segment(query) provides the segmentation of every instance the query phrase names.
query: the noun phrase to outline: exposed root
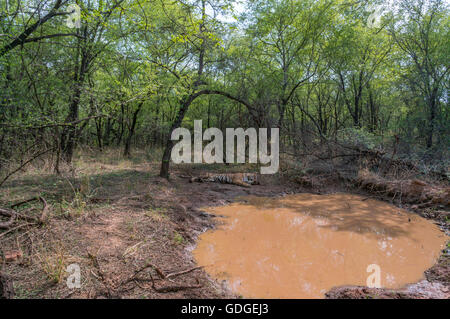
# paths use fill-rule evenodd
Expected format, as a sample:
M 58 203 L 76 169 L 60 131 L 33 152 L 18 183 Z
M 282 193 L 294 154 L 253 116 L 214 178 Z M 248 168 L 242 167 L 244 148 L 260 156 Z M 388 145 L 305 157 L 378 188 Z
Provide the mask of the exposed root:
M 197 266 L 199 267 L 196 267 L 183 271 L 172 273 L 167 275 L 166 277 L 167 279 L 170 278 L 176 277 L 181 275 L 186 274 L 199 269 L 203 269 L 205 267 L 201 266 Z
M 27 226 L 32 226 L 37 224 L 34 223 L 25 223 L 9 229 L 6 231 L 0 234 L 0 238 L 6 236 L 7 234 L 12 232 L 16 230 Z
M 191 272 L 203 268 L 202 266 L 198 267 L 194 267 L 183 271 L 175 272 L 166 275 L 163 271 L 158 268 L 158 267 L 151 263 L 147 263 L 146 265 L 140 268 L 129 278 L 123 281 L 116 289 L 129 283 L 133 282 L 139 287 L 143 289 L 147 289 L 151 288 L 159 293 L 164 293 L 177 292 L 182 290 L 195 289 L 202 287 L 197 278 L 197 285 L 169 285 L 160 287 L 156 287 L 155 282 L 156 281 L 151 274 L 149 274 L 150 278 L 149 279 L 137 277 L 140 273 L 149 268 L 152 268 L 158 275 L 160 280 L 165 281 Z M 152 284 L 151 287 L 145 287 L 139 284 L 139 281 L 151 281 Z
M 112 298 L 118 294 L 115 293 L 116 289 L 109 278 L 107 276 L 102 269 L 98 261 L 97 256 L 93 254 L 88 251 L 88 255 L 97 271 L 98 275 L 98 276 L 93 275 L 102 282 L 106 289 L 106 294 L 108 298 Z

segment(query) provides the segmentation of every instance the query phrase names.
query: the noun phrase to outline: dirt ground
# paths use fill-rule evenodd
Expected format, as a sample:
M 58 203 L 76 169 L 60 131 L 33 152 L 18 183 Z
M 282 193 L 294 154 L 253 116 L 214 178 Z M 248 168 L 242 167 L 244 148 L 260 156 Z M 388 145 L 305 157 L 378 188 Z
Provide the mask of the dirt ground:
M 214 166 L 201 166 L 173 167 L 170 182 L 156 176 L 160 165 L 143 161 L 119 160 L 112 161 L 89 157 L 78 159 L 76 175 L 69 178 L 48 174 L 24 174 L 8 182 L 2 189 L 0 195 L 0 207 L 9 207 L 14 203 L 39 195 L 45 198 L 50 206 L 50 217 L 47 223 L 40 227 L 28 225 L 24 222 L 16 222 L 19 228 L 10 232 L 0 232 L 0 252 L 3 256 L 3 272 L 14 284 L 15 298 L 235 298 L 239 298 L 227 290 L 224 283 L 215 282 L 201 269 L 197 268 L 191 253 L 196 244 L 197 235 L 216 226 L 215 217 L 202 211 L 202 207 L 225 205 L 247 195 L 266 196 L 277 196 L 305 192 L 320 193 L 315 185 L 302 185 L 283 176 L 264 177 L 261 184 L 246 188 L 237 186 L 212 183 L 189 183 L 188 176 L 200 175 L 201 171 L 219 169 Z M 438 288 L 439 293 L 448 292 L 450 286 L 449 255 L 446 251 L 436 266 L 426 272 L 428 282 L 400 292 L 373 291 L 367 288 L 348 287 L 336 289 L 327 294 L 327 298 L 425 298 L 446 296 L 431 292 Z M 67 287 L 66 281 L 69 274 L 65 268 L 71 264 L 79 264 L 81 272 L 81 288 L 72 290 Z M 325 187 L 321 185 L 320 192 L 325 193 L 342 190 L 342 185 L 331 183 Z M 239 171 L 252 168 L 235 166 L 224 168 Z M 443 226 L 448 228 L 448 221 L 443 224 L 441 219 L 436 218 Z

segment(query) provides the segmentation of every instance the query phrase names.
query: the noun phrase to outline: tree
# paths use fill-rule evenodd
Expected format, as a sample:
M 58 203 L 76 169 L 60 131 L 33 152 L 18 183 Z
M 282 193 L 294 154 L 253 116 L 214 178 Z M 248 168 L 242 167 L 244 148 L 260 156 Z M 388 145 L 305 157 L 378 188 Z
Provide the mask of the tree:
M 271 69 L 273 79 L 264 79 L 274 85 L 279 84 L 277 95 L 275 101 L 278 114 L 277 127 L 282 127 L 287 106 L 298 88 L 308 82 L 317 74 L 319 51 L 319 40 L 328 21 L 331 2 L 323 1 L 306 1 L 284 0 L 282 1 L 268 1 L 261 6 L 261 2 L 255 2 L 255 21 L 248 29 L 249 37 L 257 39 L 255 46 L 257 56 L 264 61 L 260 64 Z
M 48 12 L 41 17 L 42 13 L 48 7 L 46 1 L 41 1 L 36 5 L 36 9 L 30 16 L 26 24 L 22 25 L 23 30 L 19 35 L 13 36 L 13 40 L 3 45 L 0 49 L 0 57 L 4 55 L 18 46 L 23 45 L 27 43 L 38 42 L 45 39 L 68 36 L 79 36 L 78 34 L 70 33 L 57 33 L 42 35 L 31 38 L 29 37 L 40 27 L 41 27 L 50 20 L 55 17 L 62 16 L 66 16 L 72 12 L 59 12 L 58 10 L 64 6 L 68 1 L 56 0 L 53 5 L 50 6 Z M 6 18 L 10 17 L 13 22 L 19 13 L 24 15 L 23 8 L 20 4 L 21 0 L 17 0 L 17 5 L 14 11 L 10 12 L 13 7 L 13 3 L 5 2 L 5 7 L 0 14 Z M 5 25 L 3 25 L 3 32 L 7 31 L 12 32 L 11 28 L 7 28 L 10 30 L 5 30 Z M 32 21 L 36 19 L 36 22 Z M 37 16 L 37 19 L 34 17 Z
M 444 89 L 448 89 L 449 73 L 448 58 L 450 54 L 450 43 L 448 7 L 443 0 L 421 0 L 407 1 L 403 0 L 400 5 L 400 9 L 394 24 L 391 25 L 390 32 L 398 46 L 406 55 L 403 62 L 404 68 L 407 73 L 408 81 L 412 90 L 417 90 L 423 99 L 428 115 L 428 123 L 426 131 L 426 145 L 428 149 L 432 147 L 440 110 L 441 99 L 444 93 Z
M 101 0 L 96 8 L 89 0 L 86 4 L 79 2 L 83 14 L 87 16 L 81 28 L 78 32 L 82 37 L 77 40 L 74 58 L 73 87 L 72 94 L 69 103 L 68 114 L 65 120 L 66 123 L 76 122 L 79 118 L 79 107 L 85 82 L 87 75 L 92 68 L 94 62 L 114 39 L 105 39 L 105 34 L 109 31 L 108 26 L 108 21 L 114 17 L 121 7 L 121 4 L 126 0 L 116 0 L 108 5 Z M 66 163 L 71 163 L 76 143 L 77 138 L 80 133 L 80 129 L 75 126 L 69 125 L 62 130 L 60 141 L 60 146 L 62 158 Z M 58 164 L 55 169 L 58 170 Z
M 180 127 L 185 116 L 191 104 L 200 96 L 212 94 L 219 94 L 233 100 L 239 100 L 239 99 L 225 92 L 207 88 L 202 88 L 208 85 L 204 75 L 208 62 L 208 54 L 217 45 L 218 39 L 215 32 L 221 26 L 216 17 L 210 18 L 206 12 L 207 0 L 200 0 L 184 6 L 183 8 L 190 17 L 189 22 L 179 18 L 176 20 L 172 19 L 173 24 L 181 26 L 179 30 L 181 33 L 173 38 L 175 42 L 180 42 L 184 44 L 190 44 L 186 48 L 188 51 L 186 56 L 191 58 L 196 61 L 196 69 L 194 74 L 182 75 L 177 72 L 178 61 L 173 68 L 168 68 L 163 63 L 154 62 L 167 69 L 174 75 L 177 80 L 183 80 L 187 79 L 184 89 L 184 93 L 178 102 L 180 106 L 178 110 L 177 115 L 171 126 L 170 132 L 164 150 L 160 172 L 160 176 L 168 179 L 171 154 L 174 144 L 171 138 L 171 133 L 176 129 Z M 227 8 L 227 2 L 222 4 L 211 6 L 212 10 Z M 196 12 L 199 14 L 199 19 L 191 15 Z

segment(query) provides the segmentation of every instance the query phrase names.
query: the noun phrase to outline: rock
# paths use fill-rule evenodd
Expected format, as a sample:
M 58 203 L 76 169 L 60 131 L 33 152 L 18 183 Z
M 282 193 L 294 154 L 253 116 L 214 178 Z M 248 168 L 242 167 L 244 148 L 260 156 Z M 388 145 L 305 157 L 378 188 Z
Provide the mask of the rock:
M 7 263 L 10 263 L 18 261 L 22 259 L 23 258 L 23 254 L 22 251 L 19 250 L 16 250 L 7 252 L 4 255 L 6 264 Z

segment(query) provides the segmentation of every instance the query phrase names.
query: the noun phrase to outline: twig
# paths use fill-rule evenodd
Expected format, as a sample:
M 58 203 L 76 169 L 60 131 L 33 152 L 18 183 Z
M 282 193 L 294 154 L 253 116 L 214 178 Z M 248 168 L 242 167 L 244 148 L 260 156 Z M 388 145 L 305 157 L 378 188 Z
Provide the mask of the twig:
M 39 224 L 43 224 L 46 222 L 48 215 L 48 205 L 46 201 L 43 197 L 39 196 L 11 205 L 13 209 L 28 203 L 35 201 L 39 201 L 43 204 L 41 215 L 39 219 L 21 214 L 16 212 L 14 212 L 17 216 L 18 217 L 25 220 L 35 222 Z M 27 212 L 29 211 L 28 209 Z
M 199 269 L 203 269 L 205 267 L 203 266 L 199 266 L 190 269 L 178 272 L 171 273 L 166 276 L 166 280 L 167 279 L 179 276 L 185 274 L 186 274 Z
M 0 238 L 4 236 L 9 233 L 13 232 L 13 231 L 18 229 L 21 228 L 22 228 L 29 225 L 37 225 L 34 223 L 27 223 L 20 225 L 10 229 L 7 231 L 0 234 Z
M 52 123 L 46 124 L 39 126 L 28 126 L 14 125 L 6 123 L 0 123 L 0 127 L 14 128 L 17 129 L 32 129 L 36 130 L 40 129 L 56 127 L 67 127 L 74 126 L 88 120 L 100 118 L 107 118 L 110 116 L 104 115 L 96 115 L 94 116 L 90 116 L 76 121 L 64 123 Z
M 28 160 L 26 161 L 17 168 L 12 171 L 5 176 L 0 182 L 0 186 L 4 184 L 10 177 L 19 171 L 27 165 L 39 157 L 51 151 L 56 149 L 56 147 L 52 148 L 51 148 L 39 153 Z
M 12 210 L 8 210 L 0 209 L 0 215 L 7 217 L 11 217 L 15 215 L 16 219 L 21 219 L 30 222 L 35 222 L 35 223 L 39 222 L 36 218 L 24 215 L 23 213 L 19 213 Z M 28 212 L 29 210 L 25 211 Z
M 197 283 L 199 284 L 192 286 L 184 286 L 180 285 L 176 286 L 172 286 L 156 287 L 153 278 L 152 279 L 152 287 L 156 292 L 160 293 L 164 293 L 177 292 L 182 290 L 195 289 L 201 288 L 202 286 L 198 281 L 197 279 Z
M 193 271 L 204 268 L 204 266 L 200 266 L 188 269 L 183 271 L 175 272 L 165 275 L 164 272 L 155 265 L 151 263 L 147 263 L 146 265 L 138 269 L 132 276 L 125 280 L 120 283 L 119 287 L 123 286 L 131 282 L 135 282 L 135 283 L 139 280 L 149 280 L 145 279 L 137 278 L 137 275 L 144 271 L 145 269 L 152 268 L 156 271 L 161 280 L 168 280 L 175 277 L 192 272 Z M 203 286 L 199 284 L 194 286 L 169 286 L 158 288 L 155 285 L 155 280 L 150 273 L 150 279 L 152 283 L 152 288 L 156 291 L 161 293 L 174 292 L 187 289 L 195 289 Z
M 102 282 L 106 289 L 106 292 L 108 296 L 108 298 L 112 298 L 113 295 L 112 292 L 116 292 L 116 290 L 111 284 L 107 277 L 101 268 L 99 263 L 97 257 L 88 251 L 88 255 L 89 257 L 92 261 L 94 266 L 97 270 L 99 277 L 98 279 Z
M 131 277 L 123 282 L 122 283 L 121 285 L 125 284 L 136 279 L 136 276 L 142 272 L 143 271 L 150 267 L 154 269 L 160 277 L 161 279 L 165 279 L 167 278 L 163 271 L 158 268 L 158 267 L 151 263 L 147 263 L 147 264 L 136 271 L 135 272 Z

